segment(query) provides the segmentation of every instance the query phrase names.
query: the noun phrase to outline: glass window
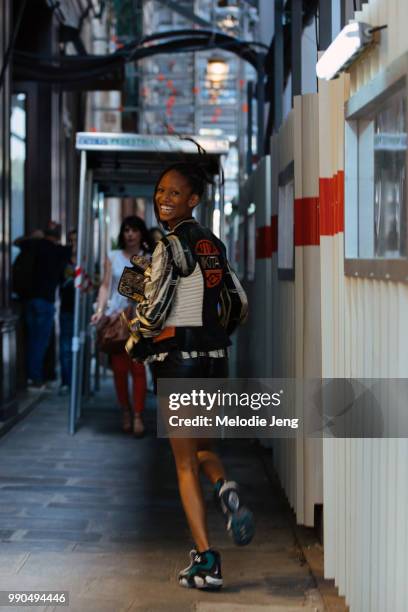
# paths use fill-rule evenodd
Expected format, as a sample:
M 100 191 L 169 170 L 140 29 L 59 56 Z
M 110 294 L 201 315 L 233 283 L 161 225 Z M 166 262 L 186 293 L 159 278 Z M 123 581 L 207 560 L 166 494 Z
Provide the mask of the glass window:
M 374 218 L 373 245 L 375 257 L 389 257 L 393 258 L 406 257 L 407 253 L 406 194 L 406 177 L 407 131 L 406 118 L 407 108 L 405 90 L 398 92 L 387 100 L 378 110 L 373 120 L 374 136 Z
M 246 262 L 246 277 L 248 281 L 254 281 L 255 277 L 256 255 L 256 207 L 254 203 L 251 203 L 248 208 L 247 215 L 247 221 Z
M 374 100 L 369 105 L 370 111 L 361 113 L 359 119 L 346 123 L 346 192 L 345 210 L 346 230 L 346 258 L 383 261 L 390 260 L 402 260 L 408 256 L 407 241 L 407 184 L 406 180 L 407 160 L 407 104 L 405 82 L 397 90 L 387 96 L 381 96 L 382 101 L 378 103 Z
M 294 280 L 294 191 L 293 168 L 293 163 L 288 166 L 287 170 L 282 172 L 279 178 L 278 207 L 278 277 L 282 280 Z
M 24 235 L 25 231 L 25 171 L 26 149 L 26 95 L 21 92 L 12 96 L 11 114 L 10 121 L 11 137 L 10 141 L 11 161 L 11 236 L 12 242 L 18 237 Z M 12 246 L 12 262 L 20 252 L 19 248 Z

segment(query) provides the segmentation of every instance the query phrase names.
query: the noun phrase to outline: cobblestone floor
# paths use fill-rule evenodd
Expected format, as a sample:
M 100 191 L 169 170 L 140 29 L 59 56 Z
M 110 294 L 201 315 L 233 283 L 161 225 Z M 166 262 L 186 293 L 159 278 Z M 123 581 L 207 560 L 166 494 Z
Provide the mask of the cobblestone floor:
M 210 488 L 206 488 L 212 545 L 222 552 L 225 587 L 219 594 L 181 589 L 176 583 L 177 570 L 186 565 L 191 543 L 178 496 L 174 467 L 167 440 L 156 440 L 154 402 L 151 396 L 146 416 L 149 432 L 143 440 L 137 440 L 120 433 L 112 392 L 109 386 L 86 406 L 81 427 L 73 438 L 67 432 L 67 398 L 60 398 L 54 393 L 47 394 L 29 415 L 0 440 L 0 590 L 69 590 L 70 608 L 52 607 L 0 608 L 4 610 L 69 610 L 81 612 L 151 611 L 156 612 L 214 612 L 244 612 L 322 610 L 321 602 L 308 568 L 302 561 L 288 520 L 289 510 L 277 484 L 273 487 L 266 477 L 256 447 L 247 442 L 231 441 L 223 444 L 221 450 L 231 477 L 238 480 L 257 520 L 257 533 L 252 546 L 237 550 L 225 533 L 222 519 L 213 506 Z

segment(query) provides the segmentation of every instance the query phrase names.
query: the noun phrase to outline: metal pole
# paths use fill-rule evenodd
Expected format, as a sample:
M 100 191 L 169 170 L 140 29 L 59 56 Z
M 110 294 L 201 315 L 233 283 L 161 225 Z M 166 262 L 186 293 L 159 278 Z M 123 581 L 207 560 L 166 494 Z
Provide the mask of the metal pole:
M 219 160 L 220 169 L 220 173 L 218 177 L 219 191 L 219 199 L 220 221 L 220 238 L 222 242 L 225 242 L 225 213 L 224 209 L 225 205 L 225 190 L 224 185 L 222 179 L 222 156 Z
M 71 390 L 69 410 L 69 434 L 74 435 L 76 426 L 77 400 L 80 374 L 79 367 L 80 324 L 81 306 L 81 289 L 80 285 L 81 273 L 81 269 L 83 265 L 84 249 L 84 228 L 86 197 L 86 174 L 87 160 L 85 151 L 81 151 L 80 172 L 79 203 L 78 234 L 77 259 L 75 277 L 75 299 L 74 322 L 74 329 L 72 341 L 72 373 Z
M 274 93 L 273 97 L 274 113 L 274 131 L 278 132 L 283 120 L 283 101 L 284 79 L 284 51 L 283 28 L 283 0 L 275 0 L 275 24 L 274 47 Z
M 215 200 L 216 188 L 217 188 L 216 184 L 211 184 L 210 189 L 210 201 L 206 209 L 205 225 L 211 227 L 212 231 L 213 231 L 213 214 L 215 206 Z
M 265 95 L 265 88 L 264 55 L 260 51 L 258 54 L 257 83 L 257 154 L 259 159 L 263 156 L 264 152 L 264 117 Z
M 83 390 L 84 376 L 84 360 L 85 338 L 85 321 L 86 301 L 86 297 L 83 293 L 81 297 L 80 308 L 80 330 L 79 335 L 78 368 L 79 372 L 77 389 L 76 406 L 75 421 L 77 424 L 81 415 L 81 407 Z
M 77 389 L 76 414 L 76 421 L 77 423 L 81 415 L 84 375 L 84 362 L 85 352 L 86 334 L 89 321 L 87 318 L 87 295 L 82 291 L 80 314 L 79 352 L 78 358 L 79 364 L 79 373 Z M 88 272 L 89 268 L 89 261 L 87 257 L 87 246 L 89 234 L 89 219 L 92 206 L 92 173 L 88 170 L 86 180 L 86 192 L 84 216 L 83 241 L 82 251 L 83 253 L 83 262 L 82 267 L 84 274 Z
M 319 0 L 319 50 L 323 51 L 328 48 L 332 41 L 332 2 L 327 0 Z
M 88 284 L 86 296 L 85 319 L 86 340 L 85 347 L 85 365 L 84 370 L 85 374 L 84 383 L 84 394 L 86 399 L 89 399 L 91 392 L 91 361 L 92 357 L 91 348 L 91 329 L 89 323 L 91 316 L 91 309 L 93 296 L 92 287 Z M 87 248 L 88 276 L 89 284 L 92 280 L 94 275 L 94 246 L 93 242 L 94 234 L 94 220 L 97 214 L 98 206 L 98 186 L 95 184 L 93 189 L 92 206 L 89 206 L 89 218 L 87 242 Z
M 253 152 L 252 148 L 253 126 L 253 119 L 252 102 L 254 94 L 254 85 L 252 81 L 248 81 L 247 86 L 247 105 L 248 109 L 247 118 L 247 149 L 246 164 L 247 172 L 248 176 L 252 174 L 252 168 Z
M 341 20 L 340 26 L 341 30 L 346 25 L 347 21 L 347 11 L 346 0 L 341 0 L 341 9 L 340 7 L 341 12 L 340 16 Z
M 291 11 L 291 58 L 292 64 L 292 102 L 293 100 L 293 96 L 302 95 L 302 0 L 292 0 Z
M 98 275 L 101 280 L 102 277 L 103 262 L 102 259 L 105 251 L 104 246 L 104 194 L 99 192 L 98 199 L 98 240 L 97 255 L 98 271 Z M 95 353 L 95 367 L 94 390 L 96 392 L 100 390 L 100 365 L 99 352 L 96 348 Z

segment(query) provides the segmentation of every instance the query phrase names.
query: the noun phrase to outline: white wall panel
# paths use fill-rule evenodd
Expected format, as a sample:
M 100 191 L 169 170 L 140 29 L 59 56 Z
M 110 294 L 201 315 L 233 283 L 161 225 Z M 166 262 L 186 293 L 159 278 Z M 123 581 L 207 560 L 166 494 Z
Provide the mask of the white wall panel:
M 408 480 L 407 475 L 408 443 L 407 439 L 325 439 L 323 443 L 325 540 L 325 575 L 334 578 L 341 594 L 345 595 L 351 612 L 406 612 L 408 598 L 408 530 L 406 518 L 408 514 Z M 408 377 L 408 285 L 400 283 L 343 277 L 343 235 L 321 238 L 322 328 L 322 371 L 326 377 L 379 378 Z M 380 46 L 365 55 L 350 69 L 350 93 L 354 93 L 408 49 L 408 39 L 405 26 L 408 18 L 408 2 L 404 0 L 370 0 L 355 17 L 374 26 L 387 24 L 388 28 L 382 31 Z M 344 101 L 348 98 L 347 78 L 329 84 L 319 83 L 319 121 L 320 177 L 331 177 L 343 166 Z
M 406 476 L 408 445 L 405 439 L 373 440 L 326 440 L 324 445 L 325 570 L 328 577 L 334 577 L 340 592 L 346 596 L 351 612 L 402 612 L 406 610 L 407 594 L 407 512 L 408 482 Z M 408 288 L 406 284 L 344 277 L 342 270 L 342 236 L 324 238 L 321 242 L 322 280 L 322 338 L 323 370 L 327 376 L 369 377 L 408 377 L 408 352 L 406 339 L 408 328 Z M 327 134 L 327 110 L 334 113 L 333 100 L 323 86 L 320 91 L 320 108 L 324 108 L 319 117 L 321 135 Z M 328 152 L 321 164 L 321 176 L 328 171 L 328 160 L 334 148 L 327 144 Z M 338 88 L 338 83 L 328 87 Z
M 335 580 L 341 594 L 345 596 L 352 612 L 406 612 L 408 599 L 408 479 L 406 475 L 408 460 L 408 441 L 404 439 L 326 439 L 322 442 L 305 440 L 273 440 L 275 467 L 299 523 L 312 525 L 314 505 L 322 500 L 322 483 L 324 494 L 324 513 L 325 575 Z M 257 262 L 257 277 L 268 281 L 270 292 L 259 293 L 255 280 L 253 298 L 262 295 L 263 311 L 271 323 L 265 343 L 271 347 L 266 367 L 274 377 L 372 378 L 408 376 L 408 284 L 344 277 L 344 238 L 342 230 L 320 236 L 320 245 L 295 247 L 295 282 L 278 280 L 276 252 L 268 261 Z M 271 207 L 266 216 L 257 218 L 257 225 L 268 225 L 268 214 L 278 214 L 278 175 L 293 159 L 295 163 L 295 197 L 300 199 L 319 195 L 318 180 L 333 180 L 344 168 L 344 104 L 347 98 L 408 49 L 408 39 L 405 26 L 408 22 L 408 0 L 370 0 L 354 17 L 375 26 L 387 24 L 387 29 L 381 32 L 379 45 L 364 55 L 350 70 L 350 75 L 328 83 L 319 83 L 318 103 L 312 95 L 294 99 L 294 107 L 278 134 L 271 139 Z M 300 415 L 303 407 L 299 402 L 295 408 Z
M 275 349 L 273 355 L 273 373 L 274 377 L 312 378 L 321 376 L 321 363 L 320 278 L 316 272 L 320 265 L 320 250 L 318 245 L 295 247 L 295 281 L 278 280 L 276 254 L 272 259 L 273 266 L 272 305 L 273 334 Z M 271 140 L 272 174 L 272 193 L 274 197 L 272 213 L 277 215 L 278 175 L 294 160 L 295 199 L 314 198 L 318 195 L 319 162 L 318 145 L 316 137 L 318 114 L 317 95 L 310 94 L 302 97 L 295 97 L 294 108 L 279 132 Z M 323 502 L 323 483 L 322 440 L 301 438 L 296 440 L 285 440 L 273 441 L 275 466 L 290 503 L 294 509 L 298 522 L 307 525 L 314 525 L 314 506 Z M 303 418 L 303 405 L 297 397 L 296 413 Z

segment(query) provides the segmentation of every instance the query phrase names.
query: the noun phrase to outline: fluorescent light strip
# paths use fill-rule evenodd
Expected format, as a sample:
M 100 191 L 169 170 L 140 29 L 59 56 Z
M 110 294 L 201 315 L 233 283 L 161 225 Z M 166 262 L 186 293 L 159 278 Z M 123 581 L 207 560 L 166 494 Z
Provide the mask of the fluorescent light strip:
M 357 58 L 373 40 L 372 26 L 368 24 L 360 22 L 352 22 L 343 28 L 342 30 L 323 54 L 317 63 L 316 68 L 316 73 L 319 79 L 330 80 L 336 77 L 356 60 Z

